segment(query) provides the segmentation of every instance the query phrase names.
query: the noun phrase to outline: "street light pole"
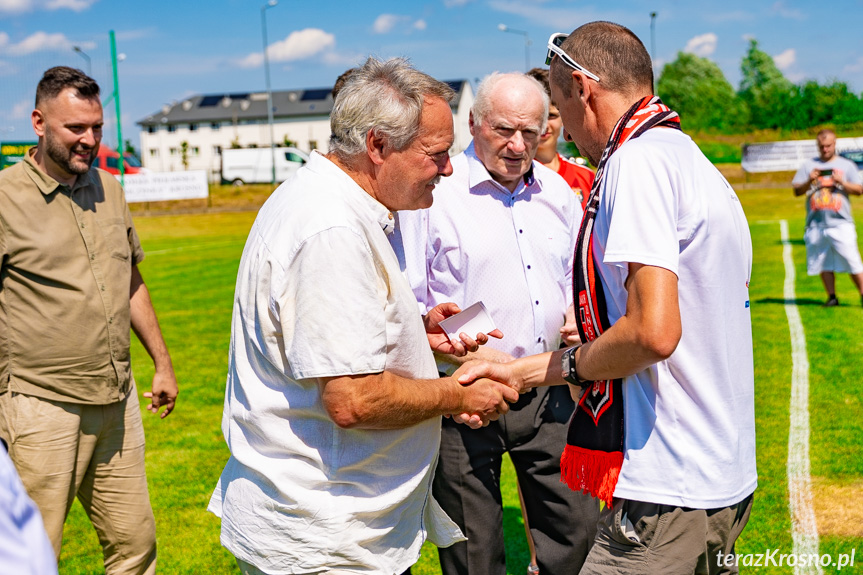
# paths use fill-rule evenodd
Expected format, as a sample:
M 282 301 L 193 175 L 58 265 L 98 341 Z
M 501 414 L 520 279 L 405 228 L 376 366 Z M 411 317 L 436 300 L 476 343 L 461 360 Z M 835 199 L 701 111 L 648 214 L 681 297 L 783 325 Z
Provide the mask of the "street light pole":
M 504 24 L 499 24 L 498 29 L 503 32 L 513 33 L 516 34 L 523 35 L 525 40 L 524 44 L 525 48 L 525 72 L 530 71 L 530 61 L 529 52 L 530 40 L 527 31 L 517 29 L 513 29 L 509 27 Z
M 271 177 L 271 183 L 275 184 L 276 180 L 276 170 L 275 153 L 273 107 L 268 54 L 267 28 L 266 23 L 266 11 L 270 8 L 277 6 L 277 0 L 269 0 L 261 9 L 263 48 L 267 98 L 268 123 L 269 127 L 272 168 Z
M 91 60 L 89 56 L 78 46 L 73 46 L 73 50 L 84 58 L 87 64 L 87 75 L 92 76 L 91 64 Z
M 656 91 L 656 76 L 655 61 L 656 57 L 655 46 L 655 20 L 657 16 L 657 12 L 650 12 L 651 24 L 650 22 L 651 38 L 651 53 L 652 65 L 654 74 L 654 94 Z

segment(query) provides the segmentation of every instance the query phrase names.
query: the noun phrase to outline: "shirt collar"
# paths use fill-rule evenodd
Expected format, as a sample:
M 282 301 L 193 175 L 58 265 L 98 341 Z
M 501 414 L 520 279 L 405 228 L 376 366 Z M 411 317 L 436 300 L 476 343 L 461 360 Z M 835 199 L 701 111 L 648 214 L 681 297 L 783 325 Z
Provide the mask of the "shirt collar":
M 502 192 L 515 195 L 521 194 L 533 186 L 538 186 L 541 191 L 541 183 L 535 176 L 534 171 L 536 164 L 535 160 L 532 161 L 530 167 L 526 173 L 522 176 L 522 180 L 512 193 L 505 187 L 496 181 L 476 155 L 473 140 L 465 150 L 464 153 L 468 161 L 469 171 L 469 186 L 471 189 L 485 182 L 489 182 Z
M 327 174 L 342 180 L 344 187 L 350 198 L 357 200 L 363 206 L 368 209 L 372 216 L 379 224 L 386 234 L 391 234 L 395 229 L 396 222 L 394 213 L 363 189 L 345 172 L 338 166 L 316 150 L 311 153 L 308 167 L 314 171 Z
M 97 171 L 91 168 L 87 173 L 78 176 L 75 183 L 71 188 L 59 182 L 41 170 L 35 161 L 34 157 L 37 147 L 35 146 L 30 148 L 25 155 L 23 160 L 27 172 L 29 176 L 43 195 L 49 195 L 55 192 L 59 188 L 65 188 L 73 192 L 81 188 L 91 185 L 92 179 L 98 177 Z

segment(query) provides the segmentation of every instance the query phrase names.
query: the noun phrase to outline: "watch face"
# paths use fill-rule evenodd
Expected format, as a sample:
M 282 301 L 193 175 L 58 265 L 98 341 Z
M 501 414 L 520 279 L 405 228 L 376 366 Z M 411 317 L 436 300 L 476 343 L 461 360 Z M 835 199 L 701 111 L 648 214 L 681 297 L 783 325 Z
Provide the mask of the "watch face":
M 568 350 L 562 355 L 561 374 L 564 379 L 567 379 L 569 375 L 569 363 L 570 351 Z
M 568 383 L 576 383 L 574 364 L 574 354 L 577 347 L 573 347 L 566 350 L 562 356 L 562 376 Z

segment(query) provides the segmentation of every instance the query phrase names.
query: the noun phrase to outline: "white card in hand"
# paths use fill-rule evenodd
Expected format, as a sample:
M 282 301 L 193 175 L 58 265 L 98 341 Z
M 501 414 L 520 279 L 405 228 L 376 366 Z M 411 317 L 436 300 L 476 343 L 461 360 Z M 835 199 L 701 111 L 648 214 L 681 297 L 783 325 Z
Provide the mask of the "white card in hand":
M 486 334 L 496 329 L 496 327 L 490 315 L 482 302 L 480 301 L 463 310 L 459 313 L 442 320 L 439 325 L 447 334 L 450 340 L 454 342 L 460 342 L 459 333 L 463 332 L 473 339 L 480 333 Z

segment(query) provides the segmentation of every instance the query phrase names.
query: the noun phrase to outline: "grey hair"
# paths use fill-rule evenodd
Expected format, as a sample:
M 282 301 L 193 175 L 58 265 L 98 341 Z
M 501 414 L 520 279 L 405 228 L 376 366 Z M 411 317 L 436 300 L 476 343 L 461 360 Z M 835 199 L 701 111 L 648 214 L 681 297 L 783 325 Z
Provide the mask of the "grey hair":
M 355 70 L 339 93 L 330 116 L 331 129 L 330 150 L 341 160 L 345 162 L 367 152 L 366 137 L 370 130 L 374 131 L 375 136 L 385 138 L 394 149 L 401 150 L 409 146 L 418 134 L 424 100 L 431 97 L 438 98 L 450 103 L 456 95 L 451 87 L 412 67 L 407 59 L 395 58 L 383 61 L 370 57 L 363 65 Z
M 523 73 L 514 72 L 510 73 L 493 72 L 484 78 L 478 86 L 474 103 L 471 110 L 474 124 L 480 126 L 488 114 L 492 111 L 494 104 L 492 96 L 498 84 L 505 80 L 511 80 L 534 89 L 541 98 L 543 103 L 543 117 L 540 128 L 541 133 L 545 131 L 547 123 L 550 103 L 550 99 L 543 85 L 534 78 Z

